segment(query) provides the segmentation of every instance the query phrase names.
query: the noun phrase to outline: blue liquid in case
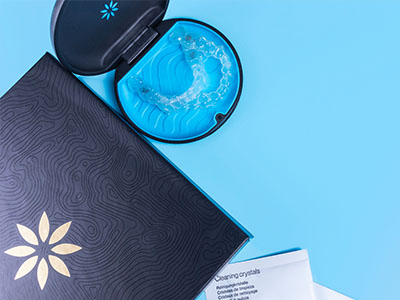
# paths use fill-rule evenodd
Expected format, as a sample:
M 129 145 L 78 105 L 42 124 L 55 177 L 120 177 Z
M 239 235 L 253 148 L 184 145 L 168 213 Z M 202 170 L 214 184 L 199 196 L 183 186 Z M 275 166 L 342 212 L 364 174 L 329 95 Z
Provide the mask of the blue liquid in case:
M 178 21 L 170 29 L 128 72 L 117 84 L 117 90 L 121 106 L 127 116 L 138 128 L 156 138 L 178 142 L 196 138 L 206 135 L 217 125 L 219 115 L 225 116 L 235 104 L 240 90 L 240 74 L 239 63 L 230 45 L 216 32 L 201 24 L 188 21 Z

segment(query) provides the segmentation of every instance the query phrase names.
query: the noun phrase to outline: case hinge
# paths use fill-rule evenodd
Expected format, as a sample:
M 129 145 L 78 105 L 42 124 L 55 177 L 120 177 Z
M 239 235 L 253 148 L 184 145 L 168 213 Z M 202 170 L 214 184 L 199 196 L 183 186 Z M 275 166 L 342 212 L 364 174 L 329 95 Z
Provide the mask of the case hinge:
M 153 29 L 154 28 L 148 27 L 143 31 L 143 32 L 134 42 L 129 45 L 127 49 L 122 56 L 125 61 L 129 64 L 131 64 L 142 52 L 158 35 L 158 32 Z

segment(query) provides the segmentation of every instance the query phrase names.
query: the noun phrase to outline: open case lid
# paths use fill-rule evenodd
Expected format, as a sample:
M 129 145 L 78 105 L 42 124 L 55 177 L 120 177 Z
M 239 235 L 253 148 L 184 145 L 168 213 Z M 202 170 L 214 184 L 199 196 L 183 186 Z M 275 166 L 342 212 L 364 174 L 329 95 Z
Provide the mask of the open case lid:
M 96 75 L 107 72 L 115 68 L 122 57 L 132 49 L 138 41 L 142 43 L 141 37 L 147 34 L 150 27 L 162 21 L 168 5 L 169 0 L 92 0 L 88 1 L 76 0 L 58 0 L 53 13 L 51 25 L 51 31 L 54 48 L 59 59 L 72 72 L 82 75 Z

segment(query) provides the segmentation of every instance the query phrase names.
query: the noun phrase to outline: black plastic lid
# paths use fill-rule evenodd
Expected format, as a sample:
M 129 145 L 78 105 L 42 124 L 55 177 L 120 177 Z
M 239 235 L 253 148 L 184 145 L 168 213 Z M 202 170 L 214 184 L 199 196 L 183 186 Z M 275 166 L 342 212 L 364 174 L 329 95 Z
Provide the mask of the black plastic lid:
M 123 56 L 132 48 L 137 47 L 136 42 L 142 42 L 141 36 L 145 36 L 150 27 L 162 21 L 168 5 L 169 0 L 107 0 L 103 1 L 95 0 L 58 0 L 53 11 L 51 31 L 54 48 L 59 59 L 72 72 L 82 75 L 95 75 L 107 72 L 115 68 Z

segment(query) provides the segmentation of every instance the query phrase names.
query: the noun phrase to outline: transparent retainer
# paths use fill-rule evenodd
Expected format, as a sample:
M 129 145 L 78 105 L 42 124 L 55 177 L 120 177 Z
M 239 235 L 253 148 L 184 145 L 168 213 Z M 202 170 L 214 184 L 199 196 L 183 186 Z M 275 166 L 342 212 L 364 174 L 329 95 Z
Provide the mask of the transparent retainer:
M 216 106 L 220 100 L 224 99 L 229 90 L 232 79 L 234 66 L 229 55 L 226 51 L 224 46 L 217 46 L 213 41 L 209 41 L 204 37 L 186 32 L 182 26 L 179 26 L 170 33 L 169 42 L 179 45 L 183 52 L 185 60 L 191 68 L 193 72 L 193 81 L 190 87 L 184 93 L 177 95 L 163 95 L 136 75 L 131 76 L 127 81 L 127 85 L 130 91 L 137 94 L 142 100 L 154 105 L 167 114 L 183 110 L 204 109 Z M 215 59 L 220 63 L 221 78 L 218 86 L 210 90 L 207 83 L 208 77 L 205 65 L 207 60 L 211 58 Z

